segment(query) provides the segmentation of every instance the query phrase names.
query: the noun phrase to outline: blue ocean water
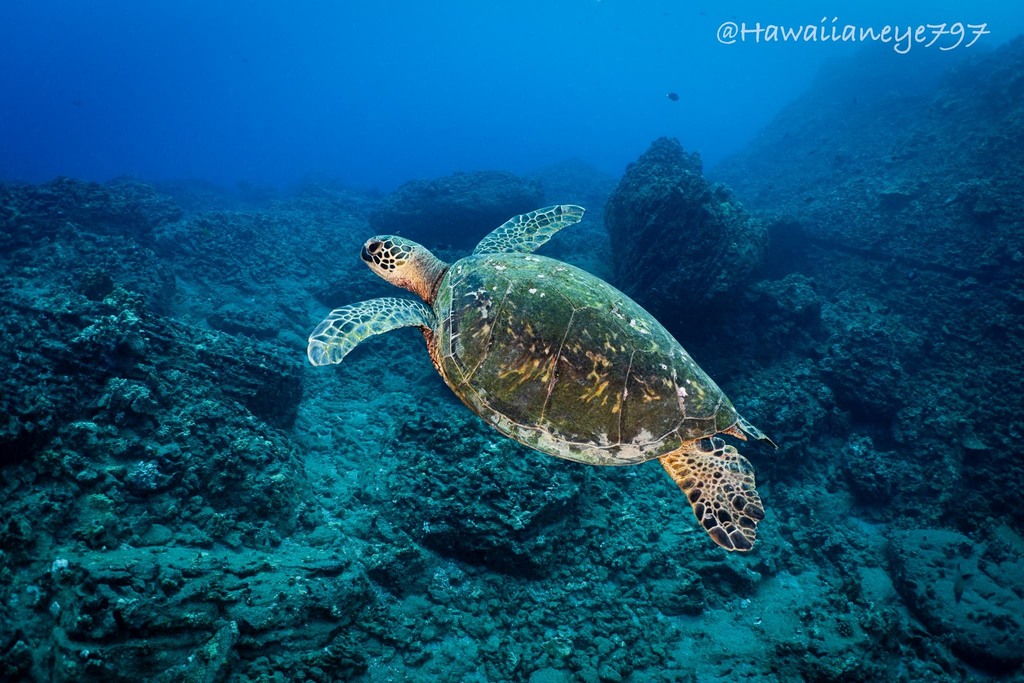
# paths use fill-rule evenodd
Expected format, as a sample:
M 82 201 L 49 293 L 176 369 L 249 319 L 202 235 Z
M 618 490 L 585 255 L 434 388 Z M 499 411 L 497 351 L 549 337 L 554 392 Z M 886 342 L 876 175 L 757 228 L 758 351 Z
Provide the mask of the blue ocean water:
M 977 47 L 988 49 L 1021 32 L 1020 10 L 1008 3 L 937 4 L 736 2 L 725 5 L 668 1 L 622 2 L 604 0 L 497 2 L 276 3 L 222 2 L 141 3 L 117 1 L 96 4 L 47 1 L 3 4 L 0 18 L 0 176 L 39 182 L 61 174 L 100 181 L 125 174 L 154 179 L 190 177 L 230 184 L 243 180 L 259 185 L 290 186 L 309 173 L 323 173 L 354 185 L 390 189 L 408 179 L 492 167 L 524 172 L 567 158 L 578 158 L 616 174 L 658 135 L 673 135 L 712 163 L 738 150 L 793 97 L 804 90 L 820 66 L 857 48 L 851 44 L 721 44 L 715 34 L 723 22 L 794 24 L 874 26 L 936 22 L 987 22 L 991 33 Z M 902 59 L 894 53 L 890 66 L 899 70 Z
M 1024 440 L 1024 194 L 1024 7 L 1011 3 L 690 2 L 601 0 L 410 2 L 9 2 L 0 5 L 0 530 L 0 680 L 7 681 L 767 681 L 1024 681 Z

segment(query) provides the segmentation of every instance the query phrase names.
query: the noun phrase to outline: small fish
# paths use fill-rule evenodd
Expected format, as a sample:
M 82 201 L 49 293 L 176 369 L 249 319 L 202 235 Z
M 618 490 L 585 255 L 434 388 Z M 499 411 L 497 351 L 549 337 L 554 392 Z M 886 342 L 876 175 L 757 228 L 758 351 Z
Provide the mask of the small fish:
M 953 595 L 956 603 L 959 604 L 963 596 L 966 580 L 974 574 L 963 572 L 959 563 L 957 564 L 957 574 L 953 584 Z
M 679 100 L 680 98 L 679 94 L 675 92 L 670 92 L 666 95 L 668 99 L 674 102 Z

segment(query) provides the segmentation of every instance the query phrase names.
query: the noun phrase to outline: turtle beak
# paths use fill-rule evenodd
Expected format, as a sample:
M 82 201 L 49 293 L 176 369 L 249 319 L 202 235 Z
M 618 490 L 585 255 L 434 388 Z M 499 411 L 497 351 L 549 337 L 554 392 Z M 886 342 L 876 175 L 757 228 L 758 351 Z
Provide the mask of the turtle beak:
M 365 263 L 370 263 L 372 259 L 370 254 L 365 244 L 361 250 L 360 257 Z

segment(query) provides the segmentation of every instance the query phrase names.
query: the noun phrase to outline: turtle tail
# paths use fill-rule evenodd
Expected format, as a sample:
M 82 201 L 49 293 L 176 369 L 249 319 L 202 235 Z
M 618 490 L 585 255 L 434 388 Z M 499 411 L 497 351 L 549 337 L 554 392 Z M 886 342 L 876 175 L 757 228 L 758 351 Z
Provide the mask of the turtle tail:
M 750 423 L 741 416 L 737 415 L 737 421 L 728 429 L 723 432 L 746 441 L 748 436 L 756 440 L 765 441 L 775 448 L 778 448 L 777 444 L 759 429 Z

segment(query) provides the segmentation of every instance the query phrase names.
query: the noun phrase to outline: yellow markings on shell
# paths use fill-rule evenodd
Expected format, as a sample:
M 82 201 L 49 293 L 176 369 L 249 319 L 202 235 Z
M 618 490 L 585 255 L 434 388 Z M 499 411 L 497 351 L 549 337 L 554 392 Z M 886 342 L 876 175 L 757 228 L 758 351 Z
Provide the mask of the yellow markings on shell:
M 551 356 L 545 365 L 547 365 L 543 373 L 540 377 L 540 381 L 546 385 L 550 382 L 557 360 L 557 356 Z
M 489 337 L 492 326 L 493 325 L 489 322 L 481 324 L 478 329 L 473 333 L 472 337 L 474 338 Z
M 505 379 L 514 375 L 518 375 L 514 383 L 515 387 L 517 388 L 530 381 L 540 378 L 546 374 L 547 368 L 542 368 L 541 358 L 534 358 L 513 366 L 504 366 L 499 373 L 499 379 Z
M 581 394 L 580 399 L 585 402 L 590 402 L 597 398 L 602 397 L 610 384 L 610 380 L 606 379 L 606 370 L 612 365 L 608 358 L 602 354 L 591 351 L 587 351 L 586 356 L 592 363 L 592 367 L 590 371 L 587 375 L 587 379 L 593 384 Z M 605 395 L 601 402 L 602 406 L 607 403 L 608 397 Z
M 610 364 L 607 357 L 591 351 L 587 351 L 585 355 L 590 359 L 593 365 L 586 378 L 595 382 L 595 383 L 601 381 L 602 375 L 599 371 L 599 366 L 602 366 Z
M 609 380 L 603 380 L 583 393 L 580 398 L 584 401 L 588 403 L 601 396 L 607 388 L 609 384 Z M 607 397 L 602 401 L 602 405 L 606 403 Z
M 643 394 L 641 398 L 644 403 L 649 403 L 653 401 L 657 401 L 661 399 L 661 396 L 645 385 Z
M 649 403 L 653 401 L 657 401 L 661 399 L 661 395 L 656 390 L 650 386 L 646 380 L 639 376 L 634 376 L 635 382 L 640 385 L 641 392 L 640 399 L 642 403 Z
M 537 381 L 546 384 L 550 381 L 553 372 L 556 359 L 551 353 L 551 347 L 538 338 L 531 322 L 525 321 L 519 330 L 514 327 L 511 320 L 507 320 L 505 331 L 516 347 L 522 348 L 524 355 L 518 362 L 502 365 L 498 372 L 498 378 L 503 380 L 514 376 L 513 389 L 517 389 L 528 382 Z

